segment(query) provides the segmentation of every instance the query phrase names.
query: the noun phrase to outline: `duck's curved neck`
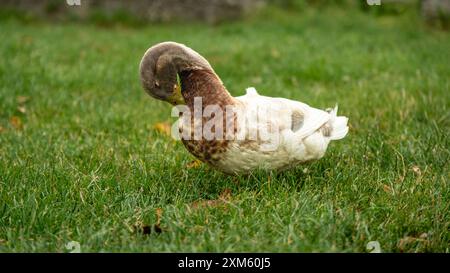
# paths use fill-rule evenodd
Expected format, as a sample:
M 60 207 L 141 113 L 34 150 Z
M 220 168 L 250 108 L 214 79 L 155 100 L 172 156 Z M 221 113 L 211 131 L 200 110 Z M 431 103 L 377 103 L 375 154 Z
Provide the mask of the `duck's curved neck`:
M 226 105 L 234 105 L 234 100 L 215 73 L 207 70 L 190 70 L 179 73 L 181 84 L 181 91 L 186 104 L 189 108 L 193 109 L 195 97 L 202 97 L 202 104 L 203 108 L 209 105 L 217 105 L 223 109 L 224 109 Z

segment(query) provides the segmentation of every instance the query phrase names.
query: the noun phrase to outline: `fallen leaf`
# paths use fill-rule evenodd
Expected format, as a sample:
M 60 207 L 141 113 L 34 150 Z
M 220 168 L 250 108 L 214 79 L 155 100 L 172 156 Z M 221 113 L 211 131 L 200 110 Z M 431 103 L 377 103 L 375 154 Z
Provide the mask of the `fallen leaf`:
M 23 128 L 22 120 L 19 118 L 21 117 L 13 116 L 10 119 L 10 123 L 14 128 L 18 130 Z
M 404 251 L 405 247 L 410 244 L 414 242 L 416 242 L 417 239 L 413 237 L 407 236 L 401 239 L 400 240 L 398 244 L 398 248 L 402 251 Z
M 23 104 L 27 102 L 27 100 L 28 102 L 30 98 L 27 96 L 19 96 L 17 97 L 17 101 L 19 104 Z
M 186 164 L 186 168 L 190 169 L 193 168 L 199 168 L 201 166 L 202 162 L 200 160 L 196 159 L 197 160 L 194 160 Z
M 207 207 L 215 207 L 223 205 L 227 203 L 231 198 L 231 191 L 229 188 L 225 188 L 219 196 L 218 199 L 211 200 L 207 200 L 195 201 L 189 206 L 195 209 L 202 207 L 204 208 Z
M 17 109 L 20 113 L 25 114 L 26 113 L 26 109 L 25 106 L 18 106 Z
M 162 134 L 169 136 L 171 135 L 171 127 L 169 123 L 165 122 L 160 122 L 162 123 L 156 123 L 153 127 L 156 131 Z
M 231 190 L 229 188 L 225 188 L 221 193 L 219 196 L 219 199 L 221 199 L 225 201 L 230 199 L 231 197 Z
M 428 238 L 428 234 L 426 233 L 422 233 L 418 238 L 410 236 L 407 236 L 399 240 L 398 244 L 398 248 L 403 252 L 408 245 L 419 242 L 427 244 L 428 243 L 427 236 Z
M 387 193 L 391 194 L 393 191 L 391 187 L 385 184 L 383 186 L 383 190 Z

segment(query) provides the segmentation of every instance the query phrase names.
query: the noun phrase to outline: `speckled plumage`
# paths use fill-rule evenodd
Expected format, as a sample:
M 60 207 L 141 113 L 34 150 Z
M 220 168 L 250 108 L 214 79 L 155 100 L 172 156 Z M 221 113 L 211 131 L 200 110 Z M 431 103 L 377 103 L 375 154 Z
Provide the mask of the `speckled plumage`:
M 147 51 L 141 62 L 141 76 L 144 87 L 149 94 L 156 98 L 174 102 L 171 98 L 174 96 L 177 84 L 174 79 L 178 73 L 181 84 L 181 95 L 185 105 L 193 112 L 194 108 L 194 98 L 202 98 L 202 111 L 209 105 L 216 105 L 225 113 L 227 105 L 235 107 L 239 111 L 231 115 L 223 115 L 221 124 L 223 129 L 223 135 L 229 138 L 209 140 L 203 136 L 199 139 L 193 139 L 194 130 L 202 130 L 202 125 L 210 121 L 213 117 L 191 115 L 190 119 L 179 123 L 179 131 L 182 135 L 186 129 L 191 139 L 182 139 L 183 143 L 189 152 L 202 161 L 221 171 L 228 173 L 245 173 L 259 168 L 277 170 L 286 169 L 308 161 L 319 159 L 324 155 L 330 141 L 344 138 L 348 131 L 347 117 L 337 116 L 337 108 L 327 111 L 316 109 L 300 102 L 281 98 L 273 98 L 259 95 L 254 88 L 248 88 L 246 96 L 232 97 L 223 85 L 220 79 L 206 60 L 193 50 L 183 45 L 171 42 L 166 42 L 154 46 Z M 262 127 L 266 131 L 257 131 Z M 201 119 L 201 123 L 194 120 Z M 164 86 L 160 86 L 160 81 Z
M 195 71 L 188 71 L 180 73 L 181 87 L 182 94 L 186 104 L 193 113 L 194 111 L 194 97 L 201 97 L 203 105 L 202 112 L 207 105 L 218 105 L 225 112 L 225 105 L 235 105 L 239 102 L 233 98 L 228 92 L 215 74 L 208 71 L 200 70 Z M 202 121 L 197 123 L 193 122 L 195 118 L 192 114 L 190 122 L 181 125 L 178 133 L 183 134 L 183 127 L 189 126 L 193 129 L 191 131 L 190 140 L 182 139 L 182 141 L 188 151 L 199 159 L 215 167 L 223 158 L 224 153 L 226 152 L 229 141 L 221 139 L 206 140 L 208 139 L 194 140 L 194 130 L 201 129 L 193 127 L 197 124 L 203 125 L 211 118 L 205 117 L 201 117 Z M 224 134 L 235 132 L 235 126 L 226 126 L 227 122 L 227 116 L 223 116 L 222 128 L 224 128 Z M 227 129 L 233 130 L 229 133 Z

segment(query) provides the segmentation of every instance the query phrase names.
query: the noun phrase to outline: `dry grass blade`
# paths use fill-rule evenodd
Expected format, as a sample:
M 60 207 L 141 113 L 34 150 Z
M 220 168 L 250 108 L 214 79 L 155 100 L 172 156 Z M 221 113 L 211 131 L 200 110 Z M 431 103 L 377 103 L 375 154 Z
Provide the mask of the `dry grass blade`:
M 197 160 L 194 160 L 186 164 L 186 168 L 190 169 L 193 168 L 195 169 L 200 167 L 202 163 L 201 161 L 196 159 Z

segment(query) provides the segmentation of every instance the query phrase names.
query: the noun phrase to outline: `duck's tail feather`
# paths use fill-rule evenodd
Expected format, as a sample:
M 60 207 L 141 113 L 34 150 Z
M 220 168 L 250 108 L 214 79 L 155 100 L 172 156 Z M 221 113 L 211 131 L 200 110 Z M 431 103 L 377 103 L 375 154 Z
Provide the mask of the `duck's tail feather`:
M 347 124 L 348 122 L 348 118 L 344 116 L 337 116 L 338 108 L 337 104 L 334 109 L 332 109 L 329 113 L 331 116 L 330 121 L 329 121 L 332 127 L 330 138 L 332 140 L 338 140 L 344 138 L 347 134 L 349 129 Z

